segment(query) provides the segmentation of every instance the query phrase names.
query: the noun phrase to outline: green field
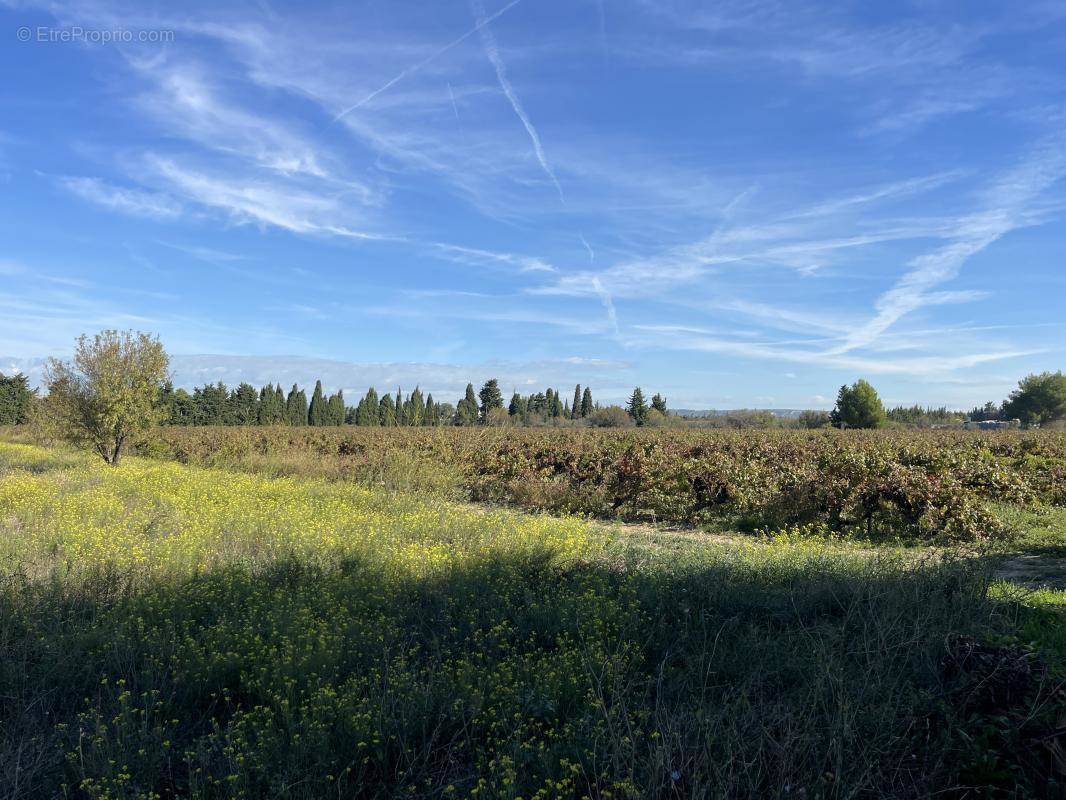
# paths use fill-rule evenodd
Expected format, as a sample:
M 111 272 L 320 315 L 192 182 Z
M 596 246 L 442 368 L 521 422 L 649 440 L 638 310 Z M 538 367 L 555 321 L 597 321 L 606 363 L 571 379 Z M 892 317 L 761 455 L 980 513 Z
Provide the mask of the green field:
M 147 797 L 801 797 L 1054 796 L 1064 768 L 1061 740 L 1065 594 L 1058 569 L 1066 542 L 1066 513 L 1041 499 L 996 497 L 985 505 L 1010 534 L 967 544 L 923 543 L 914 535 L 869 539 L 866 526 L 797 523 L 759 534 L 729 532 L 728 514 L 676 529 L 468 504 L 467 486 L 429 480 L 425 459 L 387 459 L 355 476 L 306 451 L 283 478 L 261 461 L 213 468 L 135 457 L 118 469 L 65 449 L 0 442 L 0 797 Z M 1036 485 L 1051 457 L 1021 453 L 1017 469 Z M 898 516 L 879 506 L 883 525 Z

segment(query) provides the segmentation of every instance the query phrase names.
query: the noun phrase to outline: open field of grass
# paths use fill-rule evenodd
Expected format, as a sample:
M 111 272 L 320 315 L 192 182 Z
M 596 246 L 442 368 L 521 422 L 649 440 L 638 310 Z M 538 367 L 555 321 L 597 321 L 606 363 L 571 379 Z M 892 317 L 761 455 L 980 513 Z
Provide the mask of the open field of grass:
M 0 442 L 0 796 L 169 797 L 800 797 L 1053 796 L 1064 765 L 1061 739 L 1065 593 L 995 578 L 1004 551 L 858 544 L 807 527 L 769 536 L 709 535 L 477 507 L 446 499 L 447 491 L 413 491 L 312 477 L 283 478 L 134 457 L 119 470 L 66 450 Z M 1066 543 L 1059 511 L 1027 512 L 1004 508 L 1048 549 Z

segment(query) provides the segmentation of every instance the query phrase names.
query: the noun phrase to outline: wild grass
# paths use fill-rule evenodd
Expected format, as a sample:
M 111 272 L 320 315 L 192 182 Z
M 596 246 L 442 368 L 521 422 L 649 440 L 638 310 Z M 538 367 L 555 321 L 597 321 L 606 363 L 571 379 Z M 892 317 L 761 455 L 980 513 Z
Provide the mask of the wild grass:
M 117 470 L 64 451 L 0 444 L 0 796 L 170 797 L 915 797 L 999 791 L 1021 797 L 1049 791 L 1050 757 L 1038 743 L 1054 710 L 1054 679 L 1037 669 L 1022 694 L 990 711 L 975 699 L 984 676 L 964 666 L 948 672 L 962 642 L 993 641 L 1007 653 L 1023 647 L 1016 598 L 990 596 L 987 562 L 944 553 L 935 558 L 783 535 L 743 545 L 690 538 L 671 548 L 582 520 L 476 509 L 435 496 L 319 479 L 278 478 L 134 458 Z
M 905 538 L 918 542 L 971 541 L 1006 537 L 1011 532 L 1001 525 L 989 504 L 1018 508 L 1066 504 L 1066 435 L 1054 431 L 996 432 L 891 430 L 885 431 L 514 430 L 487 428 L 163 428 L 150 451 L 191 464 L 253 470 L 262 474 L 287 474 L 362 481 L 371 485 L 439 492 L 448 497 L 511 505 L 531 510 L 633 521 L 751 529 L 814 524 L 868 538 Z

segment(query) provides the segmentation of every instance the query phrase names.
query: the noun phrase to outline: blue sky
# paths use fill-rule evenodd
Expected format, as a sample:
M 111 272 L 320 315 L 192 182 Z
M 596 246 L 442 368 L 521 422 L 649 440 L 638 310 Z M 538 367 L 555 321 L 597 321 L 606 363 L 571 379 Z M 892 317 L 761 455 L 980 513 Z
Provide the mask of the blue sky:
M 0 2 L 0 369 L 36 369 L 38 357 L 67 354 L 77 334 L 112 327 L 157 331 L 173 355 L 176 381 L 323 381 L 352 393 L 418 383 L 444 399 L 493 374 L 510 390 L 590 383 L 599 400 L 620 400 L 634 384 L 664 393 L 675 407 L 828 407 L 839 385 L 864 375 L 892 402 L 967 407 L 1004 396 L 1022 374 L 1064 367 L 1066 272 L 1066 2 L 834 3 L 622 0 L 293 3 Z

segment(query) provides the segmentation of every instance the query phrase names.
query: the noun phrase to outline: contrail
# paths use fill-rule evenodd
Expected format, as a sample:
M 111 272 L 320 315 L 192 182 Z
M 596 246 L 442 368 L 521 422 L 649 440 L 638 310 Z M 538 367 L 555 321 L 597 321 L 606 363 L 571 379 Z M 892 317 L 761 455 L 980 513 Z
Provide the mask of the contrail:
M 595 256 L 594 250 L 585 238 L 582 233 L 579 233 L 580 240 L 586 249 L 589 255 L 590 264 L 594 262 Z
M 501 16 L 522 1 L 520 0 L 513 0 L 511 2 L 489 17 L 485 18 L 483 14 L 474 27 L 462 35 L 447 44 L 440 49 L 421 61 L 403 70 L 392 79 L 357 103 L 343 110 L 333 118 L 330 124 L 335 123 L 353 111 L 363 106 L 407 76 L 415 72 L 468 38 L 484 26 Z
M 620 337 L 620 333 L 616 310 L 611 295 L 604 287 L 598 276 L 593 276 L 591 280 L 592 287 L 599 297 L 607 313 L 607 317 L 613 328 L 616 339 Z
M 459 120 L 459 114 L 453 90 L 452 86 L 449 81 L 447 84 L 450 98 L 454 113 L 457 120 Z
M 486 54 L 494 67 L 500 84 L 513 109 L 525 128 L 531 140 L 535 154 L 543 170 L 551 180 L 557 189 L 561 202 L 565 204 L 565 200 L 561 186 L 546 158 L 537 132 L 517 97 L 507 76 L 505 65 L 500 57 L 495 37 L 487 26 L 490 21 L 499 16 L 499 12 L 491 18 L 486 18 L 481 0 L 471 0 L 471 8 L 477 22 L 475 29 L 479 32 Z

